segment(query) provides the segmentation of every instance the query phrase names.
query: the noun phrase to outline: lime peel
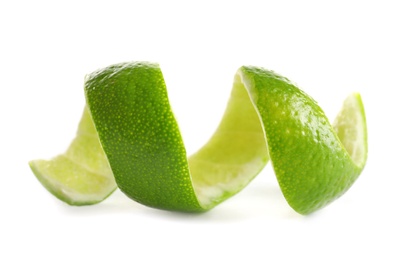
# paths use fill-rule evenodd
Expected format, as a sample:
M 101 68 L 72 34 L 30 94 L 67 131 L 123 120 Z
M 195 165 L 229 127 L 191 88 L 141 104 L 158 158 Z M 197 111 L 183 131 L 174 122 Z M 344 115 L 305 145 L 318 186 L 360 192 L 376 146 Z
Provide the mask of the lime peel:
M 236 73 L 229 102 L 221 122 L 210 140 L 197 152 L 187 157 L 181 134 L 169 103 L 165 82 L 158 64 L 145 62 L 132 62 L 116 64 L 92 73 L 85 78 L 85 91 L 87 106 L 78 133 L 88 130 L 81 126 L 86 124 L 91 135 L 79 134 L 78 144 L 87 144 L 86 138 L 97 138 L 97 147 L 88 154 L 79 156 L 80 160 L 76 165 L 98 165 L 91 175 L 82 174 L 78 179 L 86 185 L 73 184 L 70 192 L 63 192 L 70 174 L 64 164 L 61 168 L 55 159 L 46 162 L 39 160 L 30 162 L 32 170 L 47 189 L 59 198 L 70 204 L 93 204 L 105 199 L 117 186 L 130 198 L 148 206 L 162 209 L 191 212 L 199 212 L 209 210 L 242 190 L 265 166 L 271 160 L 278 182 L 289 205 L 300 214 L 308 214 L 325 206 L 343 194 L 356 180 L 365 166 L 367 155 L 367 130 L 364 109 L 360 95 L 356 93 L 348 96 L 332 127 L 322 110 L 314 100 L 287 79 L 271 71 L 259 67 L 243 66 Z M 79 146 L 72 143 L 66 154 L 73 153 Z M 54 173 L 47 170 L 49 164 L 54 164 Z M 91 162 L 92 155 L 98 159 Z M 107 181 L 101 183 L 101 178 Z
M 54 195 L 61 200 L 71 205 L 87 205 L 99 203 L 111 194 L 117 187 L 112 172 L 98 138 L 98 136 L 90 116 L 89 111 L 85 107 L 78 129 L 76 136 L 65 153 L 59 155 L 49 160 L 33 160 L 29 162 L 30 167 L 35 175 L 45 188 L 46 188 Z

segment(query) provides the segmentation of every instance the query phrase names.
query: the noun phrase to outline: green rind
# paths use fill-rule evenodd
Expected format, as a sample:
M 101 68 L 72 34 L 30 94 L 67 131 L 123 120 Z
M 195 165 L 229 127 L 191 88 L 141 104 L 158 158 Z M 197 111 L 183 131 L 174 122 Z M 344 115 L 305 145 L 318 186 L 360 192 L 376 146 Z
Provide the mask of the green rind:
M 241 73 L 251 94 L 254 103 L 262 120 L 266 135 L 269 148 L 269 152 L 275 173 L 283 193 L 290 206 L 299 213 L 308 214 L 325 206 L 342 195 L 354 182 L 362 171 L 362 167 L 356 166 L 341 143 L 324 113 L 315 101 L 289 81 L 273 72 L 255 67 L 241 67 Z
M 176 122 L 170 107 L 163 77 L 158 65 L 138 62 L 118 64 L 93 73 L 86 78 L 85 87 L 86 100 L 102 144 L 114 174 L 116 182 L 121 191 L 131 198 L 147 206 L 170 210 L 196 212 L 204 210 L 200 205 L 195 194 L 192 184 L 187 161 L 186 151 Z

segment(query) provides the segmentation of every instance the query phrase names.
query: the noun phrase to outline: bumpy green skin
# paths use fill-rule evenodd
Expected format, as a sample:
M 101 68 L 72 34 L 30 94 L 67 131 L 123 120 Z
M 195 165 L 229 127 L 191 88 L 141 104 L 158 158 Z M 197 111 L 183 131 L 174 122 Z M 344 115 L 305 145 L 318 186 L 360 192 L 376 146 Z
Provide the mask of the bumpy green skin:
M 286 79 L 270 71 L 255 67 L 243 67 L 241 71 L 245 80 L 250 82 L 253 101 L 259 112 L 265 131 L 270 155 L 274 170 L 284 195 L 287 201 L 293 209 L 302 214 L 308 214 L 323 207 L 343 194 L 354 182 L 361 172 L 363 167 L 359 167 L 355 165 L 338 138 L 323 111 L 311 98 Z
M 112 169 L 118 186 L 127 196 L 145 205 L 162 209 L 195 212 L 204 210 L 200 205 L 194 192 L 189 173 L 185 148 L 183 144 L 179 129 L 169 104 L 166 88 L 161 71 L 157 65 L 146 63 L 124 63 L 109 67 L 91 74 L 86 78 L 85 89 L 87 103 L 104 149 Z

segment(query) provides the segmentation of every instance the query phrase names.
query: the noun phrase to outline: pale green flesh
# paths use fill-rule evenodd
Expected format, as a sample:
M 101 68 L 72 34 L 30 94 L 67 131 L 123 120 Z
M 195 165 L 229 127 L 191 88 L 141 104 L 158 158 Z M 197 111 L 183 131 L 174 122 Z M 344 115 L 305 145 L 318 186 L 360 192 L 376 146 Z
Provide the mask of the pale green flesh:
M 364 109 L 362 101 L 360 95 L 357 93 L 353 93 L 345 99 L 343 106 L 340 112 L 337 116 L 334 122 L 333 126 L 336 133 L 338 137 L 355 164 L 360 168 L 363 168 L 366 162 L 367 158 L 367 133 L 366 120 L 364 116 Z
M 57 156 L 50 160 L 35 160 L 30 162 L 30 166 L 38 179 L 50 192 L 60 199 L 71 205 L 84 205 L 97 203 L 103 200 L 116 189 L 116 184 L 111 170 L 98 138 L 97 134 L 87 108 L 85 108 L 78 129 L 77 134 L 65 153 Z
M 201 205 L 205 208 L 211 207 L 236 193 L 245 187 L 263 168 L 269 159 L 266 145 L 264 132 L 260 123 L 259 117 L 238 74 L 235 79 L 229 102 L 222 120 L 219 126 L 214 134 L 207 144 L 202 147 L 199 151 L 188 158 L 189 167 L 192 178 L 194 188 Z

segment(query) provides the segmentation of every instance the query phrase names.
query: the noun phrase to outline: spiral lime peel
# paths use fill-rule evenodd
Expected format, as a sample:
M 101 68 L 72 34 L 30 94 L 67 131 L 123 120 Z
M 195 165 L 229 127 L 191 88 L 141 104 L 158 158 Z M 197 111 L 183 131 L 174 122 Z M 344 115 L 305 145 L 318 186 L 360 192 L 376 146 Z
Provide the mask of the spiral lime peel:
M 332 125 L 316 102 L 287 79 L 273 72 L 259 67 L 243 66 L 236 73 L 230 98 L 222 120 L 212 137 L 199 151 L 188 157 L 169 100 L 163 76 L 158 64 L 146 62 L 131 62 L 116 64 L 92 73 L 85 78 L 85 93 L 87 105 L 82 121 L 91 126 L 91 138 L 95 145 L 87 141 L 88 135 L 78 135 L 65 154 L 48 161 L 38 160 L 30 162 L 32 170 L 47 189 L 66 203 L 82 205 L 96 203 L 106 198 L 117 187 L 129 197 L 138 202 L 151 207 L 175 211 L 200 212 L 210 209 L 242 190 L 263 168 L 271 160 L 279 185 L 289 205 L 300 214 L 308 214 L 325 206 L 346 192 L 359 176 L 365 165 L 367 157 L 367 129 L 363 104 L 359 93 L 351 94 L 345 101 L 341 111 Z M 82 148 L 78 161 L 64 162 L 78 147 Z

